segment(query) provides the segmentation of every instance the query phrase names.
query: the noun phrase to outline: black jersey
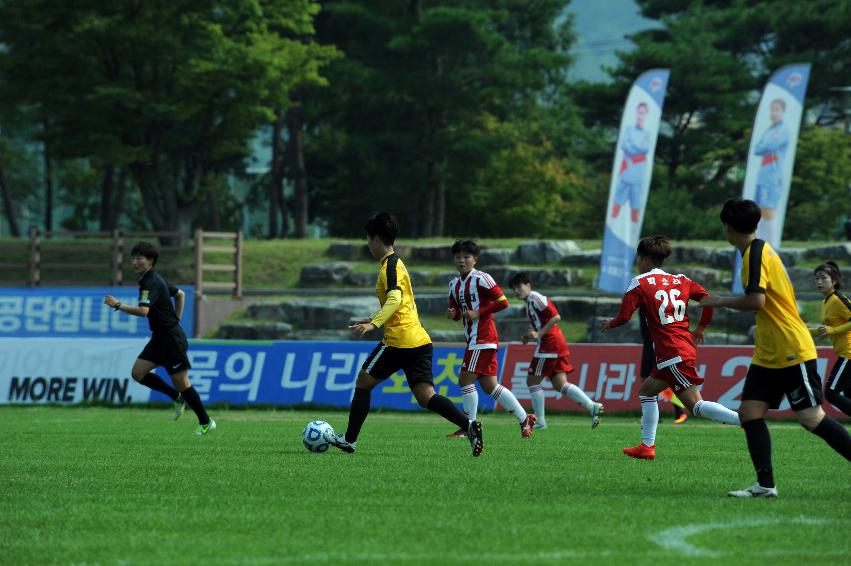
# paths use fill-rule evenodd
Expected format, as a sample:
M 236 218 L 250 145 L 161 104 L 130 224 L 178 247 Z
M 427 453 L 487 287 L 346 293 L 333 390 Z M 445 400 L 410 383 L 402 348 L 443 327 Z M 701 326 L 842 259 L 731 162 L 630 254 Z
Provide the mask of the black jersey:
M 139 306 L 144 306 L 149 308 L 147 319 L 152 332 L 166 331 L 178 325 L 179 321 L 171 299 L 179 292 L 177 288 L 167 283 L 165 279 L 151 268 L 139 279 Z

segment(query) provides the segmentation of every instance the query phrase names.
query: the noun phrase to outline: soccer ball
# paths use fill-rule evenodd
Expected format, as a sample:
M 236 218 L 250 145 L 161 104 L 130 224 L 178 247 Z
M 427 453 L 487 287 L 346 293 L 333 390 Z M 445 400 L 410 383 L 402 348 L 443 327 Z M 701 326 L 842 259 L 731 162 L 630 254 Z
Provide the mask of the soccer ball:
M 302 435 L 302 440 L 304 445 L 309 451 L 318 453 L 325 452 L 331 445 L 326 438 L 327 436 L 334 435 L 334 431 L 330 424 L 324 421 L 319 420 L 315 420 L 308 423 L 303 430 Z

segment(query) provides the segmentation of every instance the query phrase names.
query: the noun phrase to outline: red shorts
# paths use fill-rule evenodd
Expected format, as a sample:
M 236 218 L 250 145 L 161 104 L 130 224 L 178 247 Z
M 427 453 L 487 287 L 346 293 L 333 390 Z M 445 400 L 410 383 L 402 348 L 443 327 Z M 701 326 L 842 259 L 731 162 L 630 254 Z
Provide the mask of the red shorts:
M 467 349 L 461 366 L 461 370 L 483 376 L 498 376 L 498 349 L 485 349 L 471 350 Z
M 530 363 L 528 373 L 529 375 L 542 376 L 550 379 L 558 373 L 563 373 L 567 374 L 573 372 L 574 368 L 569 361 L 569 356 L 562 356 L 553 358 L 533 357 Z
M 694 360 L 686 360 L 660 369 L 658 368 L 653 370 L 651 377 L 663 380 L 669 385 L 676 395 L 693 385 L 696 386 L 704 383 L 704 378 L 697 375 Z

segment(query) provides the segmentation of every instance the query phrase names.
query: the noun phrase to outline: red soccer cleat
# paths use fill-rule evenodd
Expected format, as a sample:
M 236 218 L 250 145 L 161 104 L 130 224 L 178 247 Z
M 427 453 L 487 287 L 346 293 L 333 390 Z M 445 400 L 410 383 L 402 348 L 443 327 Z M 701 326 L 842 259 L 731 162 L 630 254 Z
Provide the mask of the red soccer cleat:
M 649 447 L 642 443 L 634 447 L 623 448 L 623 453 L 632 458 L 652 460 L 655 459 L 655 444 Z
M 447 434 L 447 437 L 452 438 L 456 438 L 467 437 L 467 431 L 466 431 L 462 429 L 459 429 L 454 432 Z
M 520 423 L 521 433 L 521 438 L 528 438 L 532 436 L 533 428 L 537 419 L 534 414 L 529 413 L 524 421 Z

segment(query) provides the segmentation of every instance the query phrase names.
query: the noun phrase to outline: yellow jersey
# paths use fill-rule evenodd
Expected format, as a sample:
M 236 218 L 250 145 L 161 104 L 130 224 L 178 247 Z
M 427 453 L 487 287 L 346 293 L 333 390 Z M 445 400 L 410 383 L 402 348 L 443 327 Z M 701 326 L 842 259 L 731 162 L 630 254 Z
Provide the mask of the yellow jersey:
M 814 341 L 806 325 L 799 315 L 793 287 L 781 259 L 773 248 L 763 240 L 755 239 L 748 246 L 743 253 L 742 272 L 742 282 L 745 287 L 745 293 L 765 293 L 765 306 L 756 313 L 756 325 L 755 346 L 752 363 L 759 366 L 770 368 L 784 368 L 817 358 Z
M 851 329 L 843 329 L 851 319 L 851 301 L 842 294 L 838 292 L 834 292 L 824 300 L 821 306 L 821 322 L 828 330 L 836 355 L 845 358 L 851 358 Z
M 431 339 L 420 322 L 409 275 L 403 262 L 395 252 L 390 252 L 382 258 L 380 265 L 376 286 L 376 295 L 383 308 L 390 291 L 401 291 L 401 303 L 399 307 L 384 323 L 384 337 L 382 341 L 385 345 L 398 348 L 414 348 L 431 343 Z

